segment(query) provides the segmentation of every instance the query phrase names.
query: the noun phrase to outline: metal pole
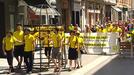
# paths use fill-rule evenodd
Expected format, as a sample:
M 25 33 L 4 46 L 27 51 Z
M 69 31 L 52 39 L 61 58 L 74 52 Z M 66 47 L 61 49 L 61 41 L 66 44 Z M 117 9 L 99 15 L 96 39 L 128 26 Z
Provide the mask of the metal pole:
M 40 36 L 41 35 L 40 31 L 40 27 L 42 24 L 42 11 L 41 13 L 43 6 L 44 5 L 41 5 L 40 14 L 40 19 L 39 32 L 39 45 L 40 49 L 39 47 L 40 50 L 40 73 L 42 69 L 41 65 L 42 67 L 42 53 L 41 50 L 42 51 L 41 47 L 41 43 Z
M 93 7 L 94 11 L 93 16 L 93 22 L 95 26 L 96 22 L 95 24 L 96 20 L 95 16 L 96 18 L 95 14 L 96 15 L 95 9 L 96 11 L 95 7 L 95 3 L 93 3 Z
M 133 43 L 132 41 L 133 37 L 132 39 L 133 35 L 132 33 L 131 36 L 132 34 L 131 39 L 131 58 L 133 58 Z

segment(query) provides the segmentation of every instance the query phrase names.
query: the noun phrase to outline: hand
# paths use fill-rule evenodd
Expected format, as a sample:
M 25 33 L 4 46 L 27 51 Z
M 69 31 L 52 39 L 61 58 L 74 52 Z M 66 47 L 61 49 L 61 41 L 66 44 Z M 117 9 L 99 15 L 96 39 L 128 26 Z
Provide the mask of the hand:
M 34 56 L 35 51 L 33 51 L 32 53 Z
M 6 55 L 6 52 L 4 52 L 4 55 Z

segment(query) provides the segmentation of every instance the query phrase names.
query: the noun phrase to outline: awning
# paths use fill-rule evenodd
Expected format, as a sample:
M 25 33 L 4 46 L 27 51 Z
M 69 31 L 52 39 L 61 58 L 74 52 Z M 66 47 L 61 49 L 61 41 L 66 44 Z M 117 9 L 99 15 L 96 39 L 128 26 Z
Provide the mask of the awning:
M 60 13 L 54 8 L 49 8 L 51 7 L 47 8 L 41 8 L 43 9 L 32 6 L 29 6 L 35 13 L 35 15 L 58 15 L 60 16 Z M 40 14 L 40 13 L 41 13 L 42 14 Z
M 123 11 L 119 8 L 114 6 L 111 7 L 118 12 L 122 12 Z
M 40 8 L 41 8 L 42 3 L 44 5 L 46 5 L 42 7 L 44 8 L 48 8 L 48 4 L 49 5 L 47 1 L 45 0 L 24 0 L 28 5 L 33 6 Z

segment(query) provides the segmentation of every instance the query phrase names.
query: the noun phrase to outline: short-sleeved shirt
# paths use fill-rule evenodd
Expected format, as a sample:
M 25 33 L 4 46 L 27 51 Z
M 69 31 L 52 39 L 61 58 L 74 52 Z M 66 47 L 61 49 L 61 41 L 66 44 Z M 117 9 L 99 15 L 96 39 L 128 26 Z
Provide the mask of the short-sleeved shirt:
M 70 48 L 77 48 L 77 44 L 78 44 L 77 40 L 78 40 L 76 36 L 70 36 L 69 39 L 69 44 Z
M 27 52 L 32 51 L 36 48 L 34 48 L 34 43 L 35 39 L 33 35 L 29 34 L 24 36 L 26 37 L 24 38 L 25 42 L 25 47 L 24 51 Z
M 52 39 L 53 43 L 53 47 L 60 47 L 60 45 L 62 37 L 60 34 L 53 34 Z
M 78 36 L 78 41 L 80 49 L 82 47 L 84 42 L 83 38 L 79 37 Z
M 122 29 L 118 27 L 119 28 L 113 28 L 112 32 L 122 32 Z
M 107 33 L 107 31 L 108 33 L 107 28 L 104 28 L 102 31 L 102 32 Z
M 23 31 L 15 31 L 13 34 L 13 35 L 17 40 L 22 41 L 23 41 L 24 33 Z M 15 45 L 22 45 L 24 43 L 16 42 L 15 41 Z
M 32 35 L 36 38 L 39 36 L 39 32 L 37 32 Z
M 52 38 L 50 34 L 46 34 L 44 37 L 44 38 L 43 42 L 45 47 L 52 47 L 52 44 L 50 42 L 52 41 L 50 39 Z
M 12 50 L 14 47 L 14 43 L 18 40 L 14 37 L 13 36 L 9 37 L 5 37 L 3 40 L 3 44 L 5 45 L 5 50 L 8 51 Z

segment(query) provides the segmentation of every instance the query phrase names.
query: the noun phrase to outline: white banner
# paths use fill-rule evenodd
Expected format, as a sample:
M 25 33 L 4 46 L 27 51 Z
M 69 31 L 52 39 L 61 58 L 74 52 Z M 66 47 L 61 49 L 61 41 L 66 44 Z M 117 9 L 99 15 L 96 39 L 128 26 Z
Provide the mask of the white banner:
M 116 54 L 119 50 L 119 45 L 118 36 L 119 38 L 118 33 L 82 33 L 80 34 L 83 38 L 84 36 L 84 41 L 86 52 L 87 50 L 89 54 L 101 54 L 105 52 L 107 54 Z M 65 43 L 67 43 L 68 39 L 68 38 L 70 35 L 71 34 L 67 33 L 64 35 L 66 36 L 66 40 Z M 68 49 L 68 47 L 66 44 L 66 49 Z
M 119 48 L 118 35 L 118 33 L 89 33 L 91 34 L 87 33 L 85 35 L 84 33 L 85 43 L 86 49 L 88 50 L 90 54 L 101 54 L 105 52 L 105 53 L 109 54 L 113 54 L 114 52 L 114 54 L 118 52 Z

